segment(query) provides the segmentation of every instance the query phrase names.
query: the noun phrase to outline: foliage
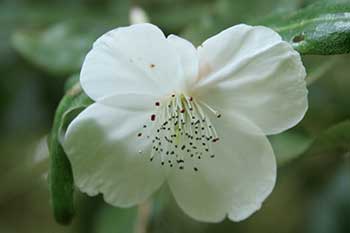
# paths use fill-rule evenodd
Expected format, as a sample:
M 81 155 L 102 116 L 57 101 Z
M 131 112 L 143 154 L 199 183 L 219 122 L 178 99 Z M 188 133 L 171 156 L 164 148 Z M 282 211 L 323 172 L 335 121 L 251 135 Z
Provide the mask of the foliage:
M 331 155 L 344 156 L 349 156 L 350 150 L 350 120 L 347 120 L 334 125 L 317 136 L 305 154 L 307 156 L 327 156 Z
M 80 112 L 92 102 L 81 90 L 79 83 L 76 83 L 73 87 L 68 90 L 65 96 L 61 101 L 56 112 L 52 130 L 49 139 L 50 161 L 50 180 L 51 199 L 55 217 L 58 222 L 62 224 L 69 224 L 71 221 L 74 214 L 74 183 L 72 171 L 69 161 L 64 151 L 60 141 L 62 133 L 62 131 L 78 114 Z
M 296 12 L 285 13 L 281 13 L 262 22 L 263 25 L 266 25 L 272 28 L 279 33 L 280 33 L 284 40 L 285 40 L 292 44 L 294 48 L 302 54 L 314 54 L 325 55 L 349 53 L 350 51 L 350 1 L 324 1 L 318 2 Z

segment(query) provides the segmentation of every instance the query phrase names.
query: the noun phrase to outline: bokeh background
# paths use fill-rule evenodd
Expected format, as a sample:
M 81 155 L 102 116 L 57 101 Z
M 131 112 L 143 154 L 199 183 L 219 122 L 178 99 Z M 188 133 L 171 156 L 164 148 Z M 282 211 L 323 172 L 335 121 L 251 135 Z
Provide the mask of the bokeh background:
M 48 160 L 46 138 L 51 126 L 55 109 L 64 92 L 64 82 L 71 76 L 78 73 L 82 61 L 93 41 L 107 30 L 130 24 L 129 13 L 131 8 L 135 6 L 143 7 L 152 23 L 159 25 L 167 34 L 172 33 L 181 35 L 198 45 L 207 37 L 225 28 L 241 22 L 257 24 L 272 14 L 296 10 L 316 1 L 314 0 L 186 0 L 147 0 L 141 1 L 111 0 L 0 0 L 0 186 L 0 233 L 114 233 L 143 232 L 137 228 L 143 224 L 142 217 L 145 210 L 150 210 L 150 219 L 147 232 L 164 233 L 192 232 L 206 233 L 253 232 L 304 233 L 350 233 L 350 153 L 343 150 L 333 149 L 308 157 L 305 152 L 314 139 L 322 135 L 325 130 L 350 118 L 350 68 L 348 55 L 326 56 L 304 56 L 303 60 L 308 71 L 309 93 L 309 110 L 303 121 L 296 127 L 283 134 L 271 137 L 275 152 L 280 165 L 277 186 L 260 211 L 247 220 L 236 224 L 228 221 L 218 224 L 206 224 L 193 221 L 180 211 L 165 188 L 159 192 L 149 206 L 145 205 L 139 210 L 135 208 L 125 210 L 111 207 L 104 203 L 100 197 L 90 198 L 78 193 L 76 197 L 76 216 L 71 226 L 61 226 L 55 223 L 51 211 L 47 180 Z

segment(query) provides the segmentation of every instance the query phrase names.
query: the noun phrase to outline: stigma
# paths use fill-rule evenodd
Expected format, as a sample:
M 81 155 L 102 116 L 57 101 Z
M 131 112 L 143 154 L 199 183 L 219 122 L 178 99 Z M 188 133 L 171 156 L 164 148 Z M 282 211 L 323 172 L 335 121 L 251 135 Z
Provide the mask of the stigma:
M 173 93 L 162 103 L 158 101 L 154 103 L 155 109 L 155 113 L 151 114 L 148 125 L 143 125 L 142 129 L 136 136 L 140 139 L 149 140 L 152 146 L 149 161 L 153 162 L 155 157 L 159 156 L 160 165 L 172 167 L 182 170 L 187 166 L 195 172 L 199 171 L 200 161 L 207 159 L 212 159 L 216 156 L 213 152 L 212 147 L 213 143 L 217 143 L 219 140 L 217 133 L 206 112 L 212 113 L 215 117 L 220 118 L 221 114 L 208 105 L 195 99 L 191 96 L 187 96 L 183 94 L 177 94 Z M 144 153 L 140 149 L 139 153 Z M 147 131 L 147 134 L 141 131 Z M 207 111 L 204 112 L 204 107 Z

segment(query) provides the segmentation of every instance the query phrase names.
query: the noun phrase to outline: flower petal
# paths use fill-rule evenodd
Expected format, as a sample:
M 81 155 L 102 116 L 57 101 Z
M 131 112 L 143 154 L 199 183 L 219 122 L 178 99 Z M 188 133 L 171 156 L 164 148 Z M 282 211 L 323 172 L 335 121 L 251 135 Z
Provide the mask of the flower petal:
M 307 92 L 305 80 L 306 73 L 299 54 L 286 42 L 282 41 L 279 35 L 267 27 L 253 27 L 245 25 L 239 25 L 230 28 L 207 40 L 198 51 L 200 57 L 201 69 L 206 75 L 196 84 L 199 92 L 203 94 L 204 101 L 222 111 L 232 111 L 245 117 L 253 122 L 262 129 L 265 134 L 276 134 L 294 126 L 302 119 L 307 109 Z
M 160 94 L 167 93 L 176 86 L 180 78 L 180 60 L 175 50 L 169 43 L 161 30 L 157 27 L 151 24 L 137 24 L 127 27 L 121 27 L 110 31 L 102 36 L 95 42 L 93 47 L 86 57 L 82 68 L 80 80 L 84 90 L 90 97 L 96 101 L 107 96 L 126 93 L 153 94 Z
M 189 215 L 193 218 L 201 221 L 214 222 L 222 221 L 228 213 L 231 220 L 238 221 L 244 219 L 257 210 L 265 199 L 270 193 L 274 187 L 276 175 L 276 165 L 274 155 L 271 147 L 267 139 L 258 128 L 246 120 L 233 116 L 224 116 L 219 119 L 213 119 L 212 122 L 219 136 L 220 140 L 213 145 L 214 158 L 205 157 L 200 159 L 196 158 L 190 158 L 185 161 L 183 170 L 175 170 L 169 173 L 169 185 L 180 207 Z M 193 167 L 197 167 L 199 171 L 194 171 Z
M 119 109 L 125 109 L 125 110 L 137 112 L 142 111 L 146 111 L 150 112 L 150 111 L 154 110 L 155 104 L 156 102 L 160 101 L 160 97 L 148 94 L 139 94 L 135 93 L 130 94 L 126 93 L 124 94 L 117 94 L 106 97 L 102 99 L 100 99 L 98 103 L 101 104 Z
M 176 50 L 180 58 L 183 74 L 181 78 L 183 79 L 183 83 L 185 86 L 181 89 L 185 89 L 190 86 L 190 82 L 196 79 L 198 75 L 199 69 L 199 62 L 196 49 L 191 42 L 188 41 L 182 38 L 175 35 L 169 35 L 167 38 L 169 42 Z
M 69 158 L 72 165 L 75 182 L 79 189 L 89 195 L 103 194 L 106 202 L 116 206 L 127 207 L 140 203 L 150 196 L 154 191 L 160 187 L 164 180 L 163 171 L 157 162 L 149 163 L 150 145 L 148 141 L 138 137 L 138 133 L 149 117 L 148 113 L 140 111 L 136 113 L 126 109 L 118 109 L 95 103 L 82 112 L 69 126 L 66 135 L 64 143 L 64 148 Z M 138 152 L 142 149 L 142 153 Z

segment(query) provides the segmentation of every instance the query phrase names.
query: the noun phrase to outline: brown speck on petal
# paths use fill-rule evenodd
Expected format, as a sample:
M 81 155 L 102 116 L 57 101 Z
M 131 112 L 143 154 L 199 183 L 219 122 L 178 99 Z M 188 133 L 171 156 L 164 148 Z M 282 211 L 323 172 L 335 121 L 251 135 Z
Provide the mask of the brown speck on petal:
M 150 64 L 150 68 L 154 68 L 155 66 L 155 64 Z

